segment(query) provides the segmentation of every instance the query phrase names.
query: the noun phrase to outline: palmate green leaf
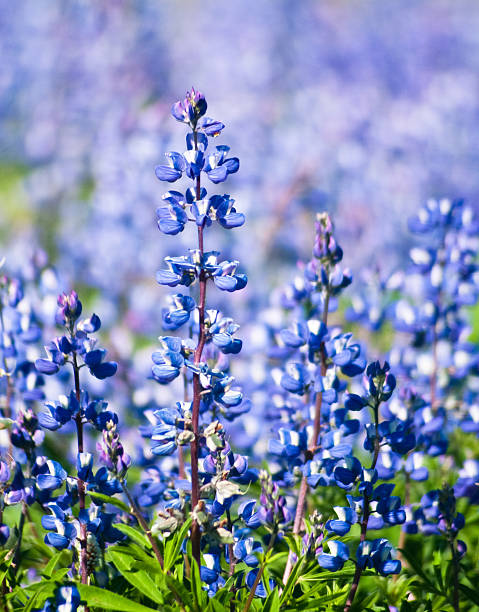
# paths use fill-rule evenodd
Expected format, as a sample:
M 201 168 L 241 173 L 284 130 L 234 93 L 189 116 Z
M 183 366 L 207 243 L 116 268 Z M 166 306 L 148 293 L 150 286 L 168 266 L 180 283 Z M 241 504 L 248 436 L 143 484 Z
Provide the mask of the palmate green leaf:
M 291 551 L 298 557 L 300 556 L 300 543 L 301 539 L 300 536 L 299 536 L 292 534 L 284 534 L 284 539 L 287 543 Z
M 199 568 L 196 562 L 193 559 L 191 563 L 190 578 L 191 590 L 195 604 L 195 608 L 198 612 L 202 612 L 206 606 L 207 598 L 208 597 L 206 593 L 202 588 L 202 583 L 201 581 Z
M 468 600 L 479 606 L 479 592 L 470 588 L 462 583 L 460 583 L 459 586 L 459 590 L 466 596 Z
M 131 510 L 127 504 L 121 500 L 112 496 L 105 495 L 100 493 L 91 491 L 87 491 L 87 493 L 94 501 L 98 501 L 104 504 L 109 504 L 117 507 L 123 511 L 127 513 L 131 514 Z
M 363 612 L 378 598 L 379 590 L 375 589 L 372 593 L 370 592 L 364 592 L 359 591 L 353 603 L 352 610 L 355 612 Z M 348 589 L 349 592 L 349 586 Z
M 3 584 L 5 578 L 13 561 L 13 554 L 11 554 L 9 558 L 7 558 L 7 554 L 11 551 L 5 551 L 5 554 L 3 555 L 3 559 L 1 563 L 0 578 L 0 584 Z
M 301 601 L 298 602 L 291 607 L 285 608 L 281 608 L 281 612 L 297 612 L 305 610 L 321 610 L 321 605 L 334 602 L 342 598 L 344 598 L 349 590 L 349 586 L 339 591 L 322 596 L 309 599 L 303 602 Z
M 317 582 L 312 584 L 308 584 L 308 589 L 304 591 L 302 595 L 294 598 L 295 604 L 309 601 L 312 597 L 317 598 L 319 592 L 321 592 L 319 596 L 324 597 L 328 596 L 332 594 L 342 593 L 346 595 L 350 588 L 350 584 L 348 583 L 341 588 L 334 584 L 331 586 L 324 582 Z
M 10 604 L 13 608 L 13 610 L 23 610 L 28 601 L 28 598 L 23 585 L 17 585 L 14 589 L 5 596 L 5 598 Z
M 216 606 L 216 607 L 221 606 L 221 611 L 229 609 L 231 600 L 235 598 L 235 593 L 233 588 L 237 581 L 237 577 L 231 577 L 226 580 L 224 585 L 217 591 L 212 599 L 211 598 L 209 603 L 214 601 Z
M 120 595 L 104 589 L 89 585 L 79 584 L 78 587 L 82 600 L 86 602 L 89 607 L 96 607 L 102 610 L 120 612 L 152 612 L 158 609 L 148 607 Z
M 192 520 L 190 516 L 185 522 L 180 529 L 173 534 L 173 536 L 167 539 L 164 545 L 164 566 L 166 572 L 178 561 L 180 549 L 185 538 L 191 526 Z
M 122 542 L 108 548 L 110 549 L 117 550 L 121 553 L 126 553 L 138 562 L 147 565 L 150 569 L 150 571 L 162 571 L 155 557 L 154 559 L 152 552 L 150 555 L 150 548 L 147 552 L 144 547 L 130 541 L 131 542 Z
M 434 583 L 430 579 L 424 571 L 421 565 L 416 558 L 411 555 L 408 550 L 405 549 L 402 551 L 409 564 L 418 576 L 427 587 L 429 591 L 433 592 L 439 595 L 442 595 L 441 591 L 439 591 Z
M 211 599 L 208 603 L 208 605 L 205 610 L 205 612 L 225 612 L 225 606 L 214 599 Z
M 133 541 L 143 548 L 151 548 L 151 545 L 147 537 L 143 532 L 136 528 L 122 523 L 116 523 L 112 526 L 117 529 L 121 532 L 129 537 Z
M 193 600 L 192 596 L 188 591 L 184 585 L 174 578 L 168 574 L 161 574 L 166 584 L 171 591 L 171 592 L 175 593 L 177 598 L 179 598 L 185 607 L 186 608 L 192 608 L 196 610 L 193 604 Z
M 265 602 L 263 609 L 264 612 L 280 612 L 280 600 L 278 590 L 277 588 L 270 593 Z
M 305 563 L 304 557 L 297 561 L 292 570 L 282 594 L 280 601 L 281 605 L 287 602 L 290 594 L 296 584 L 299 573 L 304 567 Z
M 53 596 L 57 587 L 56 582 L 48 580 L 43 580 L 43 581 L 30 586 L 23 590 L 27 591 L 33 590 L 33 591 L 27 603 L 24 608 L 24 612 L 29 612 L 35 608 L 42 607 L 43 604 L 48 598 Z M 32 589 L 33 586 L 36 589 Z
M 124 554 L 117 551 L 108 550 L 106 556 L 107 560 L 112 561 L 115 566 L 125 579 L 141 593 L 145 595 L 155 602 L 161 604 L 165 603 L 164 597 L 147 571 L 143 569 L 139 569 L 135 567 L 135 561 L 128 553 Z
M 64 550 L 54 554 L 52 558 L 49 560 L 42 573 L 42 576 L 46 578 L 51 578 L 55 570 L 60 563 L 62 563 L 64 567 L 71 565 L 71 552 Z
M 297 581 L 300 583 L 320 581 L 327 582 L 332 582 L 341 579 L 352 580 L 355 572 L 351 569 L 345 569 L 334 572 L 323 571 L 319 572 L 314 570 L 305 575 L 301 576 Z M 372 576 L 378 576 L 373 570 L 365 570 L 362 574 L 363 577 Z

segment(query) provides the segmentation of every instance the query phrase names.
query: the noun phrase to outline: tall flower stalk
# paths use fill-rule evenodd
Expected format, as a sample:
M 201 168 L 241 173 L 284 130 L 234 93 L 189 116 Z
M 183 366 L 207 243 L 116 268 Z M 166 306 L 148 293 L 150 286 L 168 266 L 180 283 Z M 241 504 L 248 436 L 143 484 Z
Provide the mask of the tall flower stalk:
M 352 281 L 347 273 L 340 272 L 337 264 L 342 260 L 343 252 L 334 238 L 332 221 L 327 213 L 317 214 L 315 243 L 313 249 L 313 258 L 308 264 L 305 274 L 310 290 L 303 305 L 304 314 L 307 321 L 318 311 L 321 315 L 320 325 L 314 330 L 311 324 L 300 332 L 306 338 L 309 330 L 311 341 L 309 345 L 309 360 L 314 366 L 315 371 L 310 374 L 311 389 L 295 389 L 287 379 L 283 378 L 282 385 L 291 392 L 304 392 L 307 406 L 312 390 L 314 399 L 312 430 L 307 448 L 304 452 L 304 463 L 311 462 L 321 446 L 321 426 L 324 384 L 329 366 L 326 348 L 328 318 L 331 298 Z M 302 532 L 308 489 L 308 473 L 302 475 L 297 501 L 293 529 L 293 534 L 298 535 Z M 283 583 L 286 584 L 293 566 L 293 555 L 290 551 L 283 576 Z M 283 341 L 290 347 L 298 346 L 298 342 L 291 334 L 283 333 Z
M 184 194 L 177 191 L 169 191 L 163 196 L 164 204 L 157 211 L 159 229 L 166 234 L 175 235 L 181 232 L 189 221 L 197 225 L 197 246 L 184 257 L 165 257 L 168 269 L 158 272 L 157 279 L 160 284 L 170 286 L 199 284 L 199 292 L 197 304 L 189 295 L 176 294 L 171 300 L 171 307 L 163 311 L 163 324 L 165 329 L 176 330 L 189 321 L 191 311 L 196 310 L 197 315 L 192 326 L 196 334 L 196 343 L 192 345 L 191 335 L 185 340 L 169 336 L 161 338 L 163 350 L 153 354 L 153 376 L 161 384 L 168 384 L 183 371 L 183 377 L 192 379 L 192 402 L 187 401 L 188 394 L 185 386 L 184 401 L 178 404 L 180 411 L 167 416 L 159 414 L 160 423 L 153 432 L 153 440 L 160 442 L 152 450 L 159 455 L 167 454 L 186 444 L 190 444 L 191 502 L 193 518 L 191 532 L 192 554 L 199 566 L 201 559 L 201 530 L 199 516 L 202 512 L 199 466 L 201 447 L 205 440 L 200 427 L 200 413 L 209 412 L 213 414 L 240 406 L 243 396 L 233 385 L 232 377 L 208 364 L 215 358 L 211 345 L 224 354 L 236 354 L 241 348 L 241 341 L 232 337 L 238 326 L 221 314 L 206 310 L 207 281 L 211 279 L 220 290 L 232 292 L 246 286 L 246 276 L 236 273 L 238 261 L 218 261 L 218 251 L 205 251 L 205 230 L 214 220 L 227 229 L 242 226 L 245 217 L 234 208 L 234 201 L 227 195 L 214 195 L 208 198 L 201 181 L 203 175 L 215 184 L 221 183 L 239 168 L 239 159 L 226 157 L 230 148 L 220 144 L 213 153 L 207 152 L 209 138 L 220 135 L 224 125 L 205 116 L 207 104 L 203 94 L 193 89 L 183 99 L 172 106 L 172 116 L 192 130 L 186 136 L 187 151 L 183 154 L 174 151 L 166 154 L 168 164 L 155 167 L 156 176 L 162 181 L 173 182 L 181 178 L 184 172 L 193 183 Z M 185 474 L 183 453 L 180 448 L 179 469 Z M 210 345 L 208 358 L 204 360 L 204 349 Z
M 88 394 L 81 387 L 80 370 L 86 366 L 93 377 L 101 380 L 113 376 L 118 368 L 116 363 L 103 360 L 107 351 L 96 347 L 96 341 L 89 335 L 98 331 L 101 325 L 99 317 L 94 314 L 89 319 L 79 320 L 82 310 L 82 305 L 75 290 L 58 296 L 58 308 L 55 319 L 58 326 L 62 327 L 65 333 L 51 341 L 46 347 L 47 358 L 37 359 L 35 365 L 38 372 L 48 375 L 55 374 L 68 364 L 73 368 L 73 389 L 68 397 L 63 397 L 57 402 L 46 402 L 47 411 L 39 414 L 39 424 L 49 431 L 56 431 L 71 421 L 75 422 L 77 445 L 77 477 L 73 480 L 69 480 L 66 472 L 59 463 L 42 457 L 41 468 L 37 465 L 35 475 L 42 503 L 52 511 L 52 516 L 44 517 L 43 525 L 54 532 L 44 536 L 47 543 L 59 550 L 75 546 L 79 551 L 78 573 L 82 584 L 88 584 L 90 575 L 95 566 L 94 561 L 99 533 L 93 533 L 91 515 L 97 509 L 87 507 L 86 498 L 87 490 L 111 494 L 120 491 L 118 483 L 106 481 L 107 474 L 101 470 L 93 475 L 93 455 L 85 450 L 84 426 L 87 422 L 99 431 L 107 430 L 110 423 L 119 421 L 115 413 L 105 410 L 107 404 L 101 400 L 90 401 Z M 73 519 L 72 510 L 77 497 L 79 507 L 78 520 Z M 54 498 L 54 492 L 66 482 L 66 493 Z M 129 458 L 125 453 L 122 460 L 127 467 Z

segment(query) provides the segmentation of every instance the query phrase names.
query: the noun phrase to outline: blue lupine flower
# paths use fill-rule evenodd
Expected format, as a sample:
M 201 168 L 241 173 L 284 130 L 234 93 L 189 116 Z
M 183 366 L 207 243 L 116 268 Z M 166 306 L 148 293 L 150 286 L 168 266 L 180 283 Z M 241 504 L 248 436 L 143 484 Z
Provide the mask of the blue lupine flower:
M 317 555 L 318 564 L 325 569 L 332 571 L 337 571 L 343 568 L 345 562 L 349 560 L 349 549 L 347 545 L 338 540 L 326 540 L 323 545 L 323 551 L 326 543 L 329 549 L 329 554 L 322 552 Z
M 184 209 L 184 196 L 180 193 L 175 191 L 171 191 L 164 194 L 163 199 L 167 204 L 158 208 L 156 212 L 157 216 L 159 229 L 164 233 L 170 235 L 175 235 L 182 232 L 188 220 L 188 216 Z
M 219 348 L 222 353 L 227 354 L 237 354 L 241 351 L 242 345 L 242 340 L 233 338 L 233 336 L 240 327 L 231 318 L 223 317 L 219 311 L 213 310 L 208 310 L 205 319 L 205 325 L 207 330 L 208 336 L 210 336 L 215 346 Z
M 238 213 L 234 206 L 235 200 L 225 193 L 223 196 L 215 195 L 212 196 L 209 201 L 210 209 L 210 215 L 213 220 L 217 220 L 220 225 L 226 229 L 231 229 L 239 227 L 243 225 L 245 221 L 245 217 L 243 213 Z
M 342 373 L 348 376 L 353 377 L 363 372 L 366 366 L 366 362 L 364 358 L 361 354 L 361 346 L 357 343 L 353 342 L 353 337 L 351 333 L 337 335 L 325 342 L 325 349 L 328 356 L 332 359 L 333 363 L 341 369 Z
M 360 476 L 362 472 L 362 468 L 361 464 L 357 458 L 350 456 L 339 460 L 336 464 L 333 470 L 333 475 L 337 485 L 344 489 L 351 489 L 353 485 Z
M 202 581 L 209 585 L 215 583 L 220 575 L 221 570 L 220 559 L 219 555 L 215 554 L 204 554 L 203 559 L 206 564 L 205 566 L 201 566 L 200 571 L 200 576 Z
M 91 479 L 92 481 L 93 455 L 87 452 L 77 453 L 77 473 L 78 477 L 85 482 L 90 482 Z
M 55 597 L 54 602 L 51 598 L 47 600 L 42 608 L 35 612 L 75 612 L 77 611 L 81 601 L 80 595 L 75 585 L 66 585 L 58 588 L 55 593 Z
M 331 475 L 325 467 L 322 462 L 314 460 L 315 461 L 307 461 L 304 467 L 304 474 L 307 478 L 308 485 L 315 489 L 318 486 L 328 486 L 334 481 Z
M 233 553 L 236 559 L 242 561 L 250 567 L 256 567 L 259 562 L 257 554 L 263 552 L 263 548 L 260 542 L 255 541 L 254 538 L 246 538 L 238 541 L 233 548 Z
M 384 538 L 382 539 L 376 539 L 372 541 L 367 540 L 359 544 L 357 551 L 357 560 L 359 565 L 363 568 L 367 567 L 371 568 L 374 567 L 379 574 L 386 576 L 392 574 L 398 574 L 401 569 L 401 562 L 393 558 L 393 546 Z
M 209 271 L 217 288 L 221 290 L 231 292 L 243 289 L 247 283 L 247 278 L 245 274 L 236 274 L 236 270 L 239 263 L 238 261 L 224 261 L 217 265 L 210 265 L 208 272 Z
M 357 522 L 357 513 L 352 508 L 335 506 L 334 510 L 339 518 L 326 521 L 325 527 L 327 530 L 336 534 L 342 536 L 349 532 L 351 526 Z
M 238 515 L 245 523 L 249 528 L 255 529 L 259 527 L 262 523 L 261 517 L 259 511 L 255 511 L 256 504 L 256 500 L 253 499 L 244 501 L 239 507 L 238 510 Z
M 479 481 L 479 461 L 472 459 L 466 459 L 462 468 L 459 472 L 459 477 L 453 489 L 456 497 L 468 497 L 470 504 L 479 505 L 479 487 L 477 484 Z
M 64 365 L 67 355 L 71 352 L 72 348 L 70 343 L 67 338 L 65 336 L 56 338 L 47 345 L 45 347 L 45 352 L 47 353 L 48 359 L 40 358 L 35 361 L 35 367 L 40 373 L 50 375 L 57 373 L 59 371 L 60 367 Z
M 18 362 L 15 371 L 15 375 L 17 379 L 16 383 L 16 387 L 19 393 L 21 393 L 25 401 L 40 401 L 44 399 L 44 393 L 40 387 L 44 385 L 44 379 L 37 371 L 34 364 L 27 360 Z
M 191 404 L 186 402 L 177 402 L 175 407 L 161 409 L 154 412 L 154 416 L 157 423 L 151 430 L 145 431 L 143 429 L 142 435 L 151 438 L 153 442 L 152 451 L 155 455 L 163 456 L 172 454 L 176 450 L 178 443 L 185 444 L 191 441 L 190 436 L 185 435 L 187 428 L 191 428 Z
M 304 395 L 306 388 L 310 381 L 310 375 L 306 367 L 300 363 L 290 362 L 286 364 L 286 369 L 281 379 L 281 386 L 288 391 L 300 395 Z
M 298 348 L 302 346 L 307 343 L 309 336 L 309 330 L 307 324 L 300 322 L 294 321 L 290 327 L 290 328 L 281 330 L 280 335 L 281 339 L 285 345 L 291 348 Z M 326 328 L 323 326 L 324 332 Z
M 379 477 L 383 480 L 390 480 L 394 478 L 401 465 L 401 461 L 399 457 L 395 454 L 386 450 L 382 450 L 378 457 L 376 468 Z
M 367 383 L 369 394 L 380 402 L 386 402 L 391 396 L 396 386 L 396 380 L 393 374 L 389 371 L 390 367 L 387 361 L 382 367 L 378 361 L 369 364 L 366 370 Z
M 189 296 L 180 294 L 169 296 L 170 303 L 168 307 L 162 310 L 163 328 L 169 330 L 177 330 L 189 320 L 191 313 L 196 307 L 195 300 Z
M 239 159 L 235 157 L 231 158 L 227 158 L 230 147 L 224 145 L 216 146 L 216 152 L 212 153 L 207 156 L 205 167 L 204 169 L 209 179 L 215 184 L 223 182 L 227 179 L 228 175 L 237 172 L 239 168 Z
M 0 484 L 5 484 L 10 478 L 11 473 L 8 465 L 5 461 L 1 460 L 0 461 Z
M 92 313 L 92 316 L 86 319 L 83 319 L 77 323 L 77 329 L 88 334 L 95 333 L 100 329 L 101 325 L 101 321 L 98 315 Z
M 158 179 L 162 181 L 173 182 L 181 178 L 182 174 L 186 167 L 186 161 L 182 154 L 175 152 L 169 152 L 164 154 L 167 159 L 167 165 L 158 165 L 155 169 L 155 173 Z
M 259 568 L 255 568 L 249 572 L 246 576 L 246 586 L 251 589 L 257 577 L 258 571 L 259 573 Z M 256 587 L 255 596 L 263 599 L 267 597 L 268 593 L 264 584 L 264 580 L 261 580 Z M 275 584 L 273 579 L 269 579 L 269 584 L 270 590 L 275 589 Z
M 74 524 L 68 521 L 69 518 L 65 512 L 60 508 L 58 504 L 51 502 L 46 505 L 53 515 L 46 515 L 42 516 L 42 526 L 52 533 L 47 533 L 45 537 L 45 542 L 58 550 L 62 550 L 68 548 L 72 545 L 78 534 L 77 529 Z
M 424 464 L 424 454 L 417 452 L 415 453 L 411 453 L 407 458 L 405 464 L 405 471 L 409 474 L 411 479 L 417 481 L 424 481 L 428 479 L 429 475 L 428 468 Z
M 291 459 L 299 456 L 301 452 L 305 450 L 307 446 L 307 439 L 305 431 L 299 432 L 285 428 L 281 428 L 278 430 L 279 440 L 273 439 L 269 439 L 269 452 L 276 455 L 286 458 Z
M 89 490 L 93 490 L 106 495 L 111 496 L 117 493 L 121 493 L 123 489 L 117 478 L 110 473 L 106 466 L 104 466 L 97 470 L 93 478 L 91 478 L 88 484 Z
M 103 361 L 107 351 L 103 349 L 93 349 L 93 350 L 86 352 L 83 358 L 85 363 L 89 369 L 90 373 L 96 378 L 102 380 L 112 376 L 116 373 L 118 365 L 114 362 Z
M 3 546 L 5 545 L 10 535 L 10 529 L 8 525 L 1 523 L 0 524 L 0 545 Z
M 67 477 L 67 473 L 58 462 L 51 460 L 46 460 L 43 466 L 42 472 L 36 477 L 36 481 L 38 488 L 42 491 L 52 491 L 60 487 L 65 481 Z
M 26 480 L 19 465 L 17 464 L 12 482 L 9 485 L 4 493 L 3 498 L 5 505 L 14 505 L 21 502 L 25 502 L 29 505 L 35 501 L 35 492 L 34 487 L 30 484 L 30 480 Z
M 154 379 L 161 384 L 167 384 L 176 378 L 180 374 L 180 370 L 185 362 L 182 352 L 182 342 L 180 338 L 167 336 L 159 338 L 162 346 L 162 350 L 156 351 L 152 354 L 152 359 L 155 364 L 152 368 L 152 372 Z

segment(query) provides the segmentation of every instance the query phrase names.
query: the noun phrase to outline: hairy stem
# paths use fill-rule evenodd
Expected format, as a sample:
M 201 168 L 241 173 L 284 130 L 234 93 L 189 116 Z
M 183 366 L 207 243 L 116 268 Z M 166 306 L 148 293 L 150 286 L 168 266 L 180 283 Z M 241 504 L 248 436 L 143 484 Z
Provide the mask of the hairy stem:
M 199 447 L 199 416 L 202 388 L 199 374 L 195 373 L 193 376 L 193 392 L 192 415 L 192 422 L 194 437 L 191 443 L 191 470 L 192 490 L 191 501 L 192 511 L 194 511 L 199 501 L 199 476 L 198 469 Z M 203 350 L 206 340 L 205 326 L 206 278 L 205 271 L 201 269 L 199 275 L 199 302 L 198 306 L 199 320 L 199 330 L 198 341 L 194 356 L 194 364 L 198 365 L 201 360 Z M 201 534 L 200 527 L 197 521 L 193 519 L 191 532 L 192 550 L 193 557 L 200 568 L 201 548 Z M 203 235 L 204 225 L 198 226 L 198 247 L 200 255 L 200 261 L 202 262 L 204 251 L 204 239 Z M 201 186 L 200 175 L 196 179 L 196 199 L 200 201 L 201 195 Z M 194 130 L 194 142 L 195 150 L 197 150 L 197 134 Z
M 185 463 L 184 454 L 182 446 L 178 446 L 178 463 L 179 475 L 180 479 L 186 479 Z M 186 374 L 184 371 L 183 376 L 183 381 L 184 393 L 183 400 L 185 403 L 188 402 L 188 384 Z
M 88 584 L 87 546 L 87 525 L 83 520 L 80 524 L 80 575 L 82 584 Z M 75 418 L 77 433 L 77 441 L 78 453 L 84 453 L 83 424 L 81 410 L 80 408 Z M 81 391 L 80 384 L 79 369 L 76 352 L 73 352 L 73 367 L 75 391 L 75 395 L 79 405 L 81 401 Z M 79 476 L 77 480 L 78 484 L 79 505 L 80 511 L 86 509 L 86 490 L 85 483 Z

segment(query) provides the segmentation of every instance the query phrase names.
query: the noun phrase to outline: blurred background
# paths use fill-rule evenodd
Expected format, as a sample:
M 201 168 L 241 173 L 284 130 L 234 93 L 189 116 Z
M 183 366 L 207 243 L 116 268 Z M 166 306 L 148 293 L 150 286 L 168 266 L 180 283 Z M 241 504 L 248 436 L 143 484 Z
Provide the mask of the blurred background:
M 159 233 L 154 213 L 166 188 L 155 179 L 154 169 L 168 149 L 184 151 L 184 130 L 169 114 L 171 104 L 193 85 L 205 93 L 211 116 L 227 124 L 219 142 L 230 145 L 241 161 L 241 170 L 220 187 L 230 192 L 247 216 L 247 225 L 236 233 L 215 232 L 210 239 L 225 255 L 240 259 L 251 280 L 241 305 L 256 307 L 267 302 L 269 291 L 290 277 L 297 260 L 310 257 L 314 212 L 327 209 L 333 215 L 347 263 L 357 272 L 366 266 L 380 266 L 386 273 L 400 263 L 410 245 L 405 219 L 429 197 L 463 197 L 477 207 L 479 143 L 476 133 L 479 117 L 479 6 L 475 0 L 407 0 L 335 1 L 245 0 L 236 2 L 153 0 L 0 0 L 0 255 L 6 255 L 9 270 L 19 269 L 33 258 L 44 257 L 57 268 L 62 290 L 74 286 L 98 306 L 107 322 L 122 316 L 131 330 L 157 334 L 161 302 L 166 292 L 155 284 L 154 275 L 166 254 L 180 254 L 192 239 L 186 232 L 175 239 Z

